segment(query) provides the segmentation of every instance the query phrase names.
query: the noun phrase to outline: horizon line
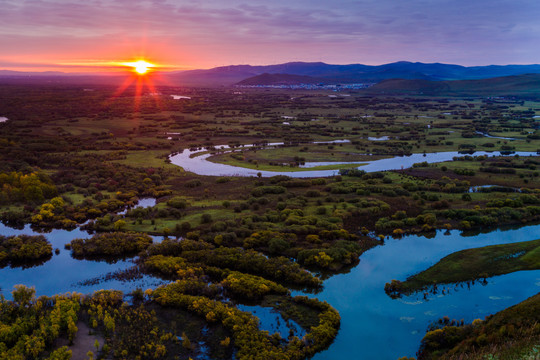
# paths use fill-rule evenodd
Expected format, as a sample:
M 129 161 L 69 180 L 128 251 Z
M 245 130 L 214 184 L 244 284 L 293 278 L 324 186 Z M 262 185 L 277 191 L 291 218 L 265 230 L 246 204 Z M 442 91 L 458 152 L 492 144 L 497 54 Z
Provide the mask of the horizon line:
M 125 70 L 117 67 L 112 68 L 109 66 L 91 65 L 63 64 L 28 64 L 23 63 L 15 65 L 9 65 L 4 68 L 0 68 L 0 76 L 2 72 L 8 72 L 24 74 L 43 74 L 47 75 L 49 73 L 59 75 L 78 75 L 83 76 L 94 75 L 111 76 L 125 74 Z M 374 66 L 372 67 L 403 63 L 432 65 L 436 64 L 465 67 L 466 68 L 497 66 L 540 66 L 540 63 L 529 63 L 525 64 L 519 63 L 497 64 L 473 65 L 464 65 L 452 63 L 436 62 L 428 62 L 404 60 L 391 62 L 376 64 L 350 63 L 329 63 L 322 61 L 291 61 L 279 63 L 254 64 L 244 63 L 221 65 L 206 68 L 184 67 L 168 65 L 160 66 L 162 68 L 168 68 L 172 70 L 158 70 L 154 71 L 164 74 L 178 72 L 204 70 L 210 70 L 220 68 L 246 66 L 257 67 L 276 66 L 290 64 L 322 64 L 334 66 L 346 66 L 353 65 Z M 72 71 L 66 70 L 66 68 L 86 68 L 91 67 L 100 68 L 100 70 L 86 70 Z M 33 67 L 37 68 L 50 67 L 52 70 L 26 70 L 20 68 L 29 68 Z M 53 69 L 58 67 L 58 71 Z

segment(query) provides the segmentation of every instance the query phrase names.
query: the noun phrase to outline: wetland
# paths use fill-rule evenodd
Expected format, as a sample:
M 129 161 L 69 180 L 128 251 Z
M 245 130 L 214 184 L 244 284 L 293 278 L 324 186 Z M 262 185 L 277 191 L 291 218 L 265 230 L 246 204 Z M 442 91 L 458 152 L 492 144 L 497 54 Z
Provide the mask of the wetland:
M 2 279 L 2 301 L 0 351 L 3 357 L 24 352 L 28 357 L 54 358 L 77 350 L 68 345 L 76 340 L 78 321 L 104 340 L 95 350 L 97 358 L 264 359 L 340 358 L 395 359 L 401 357 L 438 358 L 454 352 L 477 352 L 480 359 L 511 337 L 500 337 L 511 325 L 513 343 L 505 347 L 523 355 L 535 349 L 539 333 L 527 322 L 516 322 L 508 313 L 529 313 L 536 306 L 540 263 L 535 243 L 540 237 L 539 102 L 533 98 L 436 97 L 368 95 L 359 90 L 338 97 L 332 90 L 220 89 L 162 87 L 158 94 L 137 95 L 129 89 L 117 98 L 114 88 L 103 87 L 87 93 L 76 87 L 0 85 L 0 112 L 11 119 L 0 123 L 0 200 Z M 461 251 L 479 251 L 483 256 L 472 256 L 460 277 L 451 258 Z M 505 272 L 491 271 L 488 264 L 496 259 Z M 450 341 L 450 332 L 459 333 L 459 342 Z M 472 325 L 475 319 L 486 319 L 482 326 Z M 408 288 L 420 275 L 423 282 Z M 509 251 L 492 250 L 496 244 Z M 28 341 L 42 344 L 31 349 Z

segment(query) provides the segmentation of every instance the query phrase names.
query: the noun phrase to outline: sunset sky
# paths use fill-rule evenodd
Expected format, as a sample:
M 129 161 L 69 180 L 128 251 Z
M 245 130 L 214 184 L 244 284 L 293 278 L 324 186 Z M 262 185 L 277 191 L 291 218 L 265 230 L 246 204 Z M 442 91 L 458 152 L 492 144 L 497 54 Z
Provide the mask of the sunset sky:
M 115 63 L 143 58 L 155 63 L 166 65 L 166 69 L 193 69 L 235 64 L 273 64 L 291 61 L 322 61 L 335 64 L 357 63 L 379 64 L 403 60 L 427 62 L 439 62 L 469 65 L 540 63 L 540 2 L 536 0 L 366 0 L 359 1 L 297 0 L 202 0 L 0 0 L 0 69 L 27 71 L 102 71 L 116 68 Z

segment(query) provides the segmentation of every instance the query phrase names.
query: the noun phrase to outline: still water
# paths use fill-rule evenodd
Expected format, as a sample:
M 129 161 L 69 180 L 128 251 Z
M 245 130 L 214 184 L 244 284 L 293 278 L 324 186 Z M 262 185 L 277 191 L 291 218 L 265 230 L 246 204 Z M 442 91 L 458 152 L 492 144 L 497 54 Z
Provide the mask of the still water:
M 440 231 L 432 238 L 414 235 L 404 237 L 400 239 L 387 239 L 384 245 L 378 246 L 366 252 L 361 256 L 359 264 L 348 273 L 336 275 L 324 281 L 323 292 L 312 296 L 328 302 L 338 310 L 341 316 L 341 328 L 335 341 L 329 349 L 315 356 L 316 360 L 345 359 L 396 359 L 401 356 L 414 356 L 420 342 L 429 324 L 444 316 L 468 322 L 494 313 L 518 303 L 540 291 L 540 271 L 523 271 L 488 279 L 488 285 L 476 284 L 470 288 L 449 286 L 449 295 L 430 295 L 426 301 L 421 294 L 392 300 L 384 291 L 384 284 L 394 279 L 404 280 L 409 276 L 425 269 L 450 253 L 464 249 L 504 243 L 532 240 L 540 238 L 540 224 L 512 230 L 498 230 L 488 233 L 465 237 L 457 231 L 446 233 Z M 145 289 L 157 286 L 165 282 L 147 275 L 130 282 L 111 279 L 94 283 L 81 284 L 85 280 L 103 277 L 112 272 L 130 268 L 134 264 L 128 259 L 113 263 L 73 259 L 63 246 L 74 238 L 86 238 L 91 235 L 76 228 L 72 231 L 56 230 L 44 234 L 54 247 L 62 251 L 42 265 L 32 268 L 5 268 L 0 270 L 0 285 L 3 294 L 9 298 L 11 290 L 16 283 L 36 287 L 37 295 L 50 295 L 73 291 L 88 293 L 101 289 L 116 289 L 128 292 L 138 287 Z M 304 333 L 294 324 L 286 324 L 281 317 L 264 308 L 243 306 L 242 310 L 253 311 L 262 318 L 261 329 L 280 332 L 285 338 L 292 327 L 299 336 Z M 21 234 L 36 234 L 28 227 L 20 231 L 0 225 L 0 234 L 7 236 Z
M 71 231 L 54 229 L 49 233 L 42 233 L 52 245 L 53 249 L 60 248 L 60 254 L 53 254 L 52 258 L 42 265 L 24 269 L 20 267 L 0 269 L 0 289 L 5 298 L 11 298 L 11 292 L 15 284 L 23 284 L 27 286 L 35 286 L 37 296 L 45 295 L 49 296 L 74 291 L 84 293 L 90 293 L 102 289 L 116 289 L 129 292 L 138 287 L 145 289 L 151 287 L 155 287 L 163 282 L 147 275 L 131 281 L 123 281 L 109 277 L 111 273 L 126 270 L 134 266 L 130 259 L 120 260 L 114 263 L 110 263 L 103 261 L 78 260 L 71 257 L 70 251 L 64 249 L 64 245 L 75 238 L 90 238 L 90 234 L 77 228 Z M 36 235 L 41 234 L 31 230 L 29 224 L 22 230 L 10 228 L 0 224 L 0 235 L 8 236 L 21 234 Z M 155 242 L 160 241 L 160 237 L 153 237 Z
M 490 315 L 520 302 L 540 292 L 540 270 L 519 272 L 490 278 L 486 286 L 478 283 L 470 288 L 450 285 L 450 293 L 446 295 L 431 295 L 425 301 L 421 293 L 399 299 L 391 299 L 384 291 L 384 285 L 393 279 L 404 280 L 408 277 L 429 267 L 445 256 L 459 250 L 490 245 L 540 239 L 540 225 L 522 227 L 516 230 L 499 230 L 474 236 L 463 236 L 457 231 L 452 231 L 446 236 L 443 231 L 438 232 L 433 239 L 420 236 L 407 236 L 400 239 L 387 239 L 384 245 L 373 248 L 362 255 L 359 264 L 348 273 L 334 276 L 324 282 L 324 290 L 315 296 L 321 300 L 325 300 L 338 310 L 341 316 L 341 328 L 335 341 L 328 350 L 315 356 L 315 360 L 346 359 L 396 359 L 402 356 L 414 356 L 429 324 L 444 316 L 459 320 L 463 319 L 467 322 Z

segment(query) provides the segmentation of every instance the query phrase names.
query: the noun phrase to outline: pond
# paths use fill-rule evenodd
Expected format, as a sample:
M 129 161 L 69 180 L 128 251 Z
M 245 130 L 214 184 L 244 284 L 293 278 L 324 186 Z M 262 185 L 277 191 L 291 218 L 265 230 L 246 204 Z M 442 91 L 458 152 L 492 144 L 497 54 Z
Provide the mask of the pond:
M 383 136 L 379 137 L 368 137 L 368 140 L 373 141 L 385 141 L 390 139 L 390 137 L 388 136 Z
M 470 187 L 468 191 L 469 193 L 480 192 L 517 192 L 521 193 L 522 191 L 521 189 L 512 187 L 507 187 L 496 185 L 481 185 L 479 186 L 474 186 Z
M 475 284 L 469 289 L 465 287 L 445 286 L 451 290 L 448 295 L 431 295 L 425 301 L 421 293 L 399 299 L 391 299 L 384 291 L 384 285 L 393 279 L 404 280 L 408 277 L 431 266 L 443 257 L 458 250 L 497 244 L 532 240 L 540 238 L 540 225 L 522 227 L 516 230 L 497 231 L 473 236 L 463 236 L 457 231 L 452 231 L 447 235 L 440 231 L 432 238 L 417 236 L 406 236 L 400 239 L 387 239 L 384 245 L 373 248 L 362 255 L 359 264 L 348 273 L 334 276 L 325 281 L 323 291 L 316 295 L 309 295 L 328 302 L 339 311 L 342 320 L 340 330 L 336 339 L 329 349 L 315 356 L 316 360 L 345 359 L 396 359 L 402 356 L 414 356 L 429 324 L 445 316 L 459 320 L 463 319 L 467 322 L 490 315 L 520 302 L 540 291 L 540 270 L 520 272 L 489 278 L 487 285 Z
M 319 177 L 325 177 L 337 175 L 339 170 L 311 170 L 289 171 L 269 171 L 253 169 L 212 162 L 207 159 L 215 154 L 207 153 L 198 154 L 208 149 L 204 148 L 202 149 L 186 149 L 179 153 L 171 155 L 169 158 L 172 164 L 180 166 L 185 170 L 199 175 L 214 176 L 258 176 L 259 172 L 262 177 L 269 177 L 277 175 L 285 175 L 296 178 Z M 463 157 L 472 154 L 463 154 L 456 151 L 445 152 L 418 154 L 414 154 L 407 156 L 398 156 L 389 158 L 367 161 L 361 161 L 364 165 L 357 168 L 369 172 L 404 169 L 421 162 L 434 163 L 450 161 L 455 157 Z M 510 154 L 504 153 L 497 151 L 490 152 L 482 151 L 478 151 L 471 155 L 478 156 L 482 155 L 491 156 L 537 156 L 537 152 L 514 152 Z M 306 162 L 303 167 L 308 168 L 314 166 L 339 165 L 358 165 L 358 162 L 320 162 L 314 163 Z M 223 153 L 227 153 L 233 151 L 228 145 L 214 146 Z M 341 143 L 348 142 L 348 140 L 337 140 L 330 142 L 314 142 L 315 144 L 336 143 Z M 271 143 L 263 145 L 266 147 L 280 146 L 284 143 Z M 253 147 L 253 145 L 246 145 L 242 148 L 248 148 Z
M 155 206 L 157 202 L 155 198 L 142 198 L 138 200 L 138 203 L 132 208 L 139 208 L 137 207 L 146 208 Z M 117 213 L 117 214 L 121 215 L 125 215 L 131 208 L 127 208 L 123 210 Z
M 0 223 L 0 235 L 8 236 L 24 234 L 31 235 L 43 234 L 52 245 L 53 249 L 59 248 L 60 252 L 42 265 L 24 269 L 20 267 L 0 269 L 0 288 L 4 296 L 11 299 L 11 292 L 15 284 L 23 284 L 29 286 L 35 286 L 37 296 L 44 295 L 49 296 L 74 291 L 85 293 L 90 293 L 102 289 L 117 289 L 128 293 L 138 287 L 145 289 L 158 286 L 164 281 L 148 276 L 144 276 L 128 281 L 121 280 L 111 275 L 116 272 L 127 270 L 135 266 L 131 259 L 120 260 L 114 263 L 108 263 L 104 261 L 78 260 L 71 257 L 70 251 L 64 249 L 64 245 L 75 238 L 89 238 L 90 234 L 77 228 L 71 231 L 55 229 L 48 233 L 33 232 L 27 224 L 23 230 L 12 229 Z M 161 241 L 161 237 L 153 237 L 155 242 Z

